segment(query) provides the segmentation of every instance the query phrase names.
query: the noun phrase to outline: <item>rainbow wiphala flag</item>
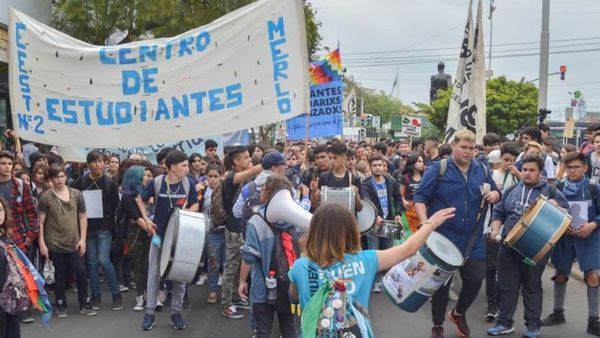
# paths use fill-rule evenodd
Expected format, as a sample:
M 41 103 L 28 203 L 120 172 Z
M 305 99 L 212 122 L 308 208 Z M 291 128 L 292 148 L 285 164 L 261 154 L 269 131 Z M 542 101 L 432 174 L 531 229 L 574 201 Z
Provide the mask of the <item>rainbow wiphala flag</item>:
M 335 49 L 328 54 L 324 59 L 310 64 L 309 67 L 309 73 L 311 85 L 320 84 L 335 81 L 342 81 L 342 71 L 343 69 L 339 49 Z

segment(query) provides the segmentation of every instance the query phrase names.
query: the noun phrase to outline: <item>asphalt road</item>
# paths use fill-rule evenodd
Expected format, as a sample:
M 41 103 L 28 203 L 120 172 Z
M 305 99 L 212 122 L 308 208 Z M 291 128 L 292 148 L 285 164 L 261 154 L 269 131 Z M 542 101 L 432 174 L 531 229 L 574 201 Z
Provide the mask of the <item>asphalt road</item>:
M 251 336 L 247 319 L 239 320 L 226 319 L 220 315 L 221 305 L 206 303 L 207 290 L 205 286 L 193 286 L 190 293 L 192 308 L 183 312 L 188 328 L 182 331 L 173 331 L 169 325 L 169 309 L 157 314 L 157 327 L 153 330 L 145 333 L 139 328 L 144 313 L 133 311 L 135 289 L 124 294 L 125 309 L 117 312 L 110 310 L 110 302 L 106 302 L 96 317 L 85 317 L 77 313 L 76 295 L 68 291 L 69 303 L 69 317 L 64 319 L 53 318 L 47 328 L 38 319 L 35 323 L 22 326 L 22 337 L 27 338 L 31 337 L 42 338 L 112 338 L 123 337 L 132 338 L 141 337 L 145 338 L 188 337 L 225 337 L 242 338 Z M 416 313 L 407 313 L 394 306 L 383 294 L 373 294 L 370 305 L 370 313 L 375 334 L 380 337 L 429 337 L 431 327 L 429 302 Z M 585 333 L 587 322 L 587 305 L 585 284 L 571 278 L 567 292 L 566 316 L 568 322 L 560 326 L 542 328 L 542 337 L 553 338 L 565 337 L 574 338 L 592 336 Z M 486 329 L 491 326 L 483 320 L 483 316 L 486 309 L 484 289 L 482 288 L 479 297 L 469 311 L 467 317 L 472 333 L 471 337 L 486 337 Z M 544 317 L 552 310 L 552 286 L 550 279 L 554 269 L 547 268 L 544 277 Z M 524 329 L 522 304 L 518 306 L 515 321 L 516 332 L 511 337 L 521 337 Z M 446 337 L 456 337 L 452 323 L 445 323 Z M 105 292 L 102 299 L 109 300 L 110 296 L 104 284 Z M 450 301 L 449 308 L 454 304 Z

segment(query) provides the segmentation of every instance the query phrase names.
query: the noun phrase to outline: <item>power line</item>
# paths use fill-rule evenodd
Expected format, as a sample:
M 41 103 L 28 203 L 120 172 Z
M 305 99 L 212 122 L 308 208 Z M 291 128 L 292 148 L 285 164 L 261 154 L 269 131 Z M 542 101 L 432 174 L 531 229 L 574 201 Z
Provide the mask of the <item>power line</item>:
M 355 55 L 369 55 L 374 54 L 397 53 L 406 53 L 426 51 L 451 50 L 457 50 L 456 46 L 454 47 L 425 48 L 423 49 L 408 49 L 392 50 L 361 52 L 344 52 L 343 54 L 344 56 Z M 555 40 L 549 41 L 552 43 L 564 42 L 581 41 L 596 40 L 600 39 L 600 36 L 594 36 L 596 37 L 576 38 Z M 539 44 L 539 41 L 531 41 L 527 42 L 509 43 L 497 44 L 493 44 L 494 47 L 505 46 L 527 45 L 532 44 Z
M 443 61 L 441 62 L 454 62 L 458 61 L 458 58 L 448 58 L 446 59 L 438 59 L 416 60 L 409 60 L 396 62 L 390 61 L 378 63 L 369 64 L 347 65 L 345 67 L 352 68 L 363 68 L 372 67 L 391 66 L 395 66 L 410 65 L 427 63 Z M 600 51 L 600 48 L 593 48 L 589 49 L 585 49 L 565 51 L 556 51 L 550 52 L 551 55 L 560 54 L 571 54 L 578 53 L 595 52 Z M 520 53 L 518 54 L 512 54 L 496 56 L 497 59 L 504 58 L 512 58 L 532 56 L 539 56 L 539 53 Z
M 436 58 L 456 56 L 456 53 L 449 53 L 447 54 L 436 54 L 422 55 L 400 56 L 385 58 L 379 58 L 379 60 L 390 61 L 398 61 L 427 58 Z M 496 53 L 508 53 L 520 51 L 528 51 L 539 50 L 539 47 L 531 47 L 527 48 L 521 48 L 498 50 L 494 50 L 493 57 L 500 56 Z M 600 46 L 600 41 L 598 42 L 583 44 L 575 44 L 556 46 L 551 46 L 551 49 L 565 48 L 576 47 L 585 47 Z M 366 58 L 346 59 L 346 57 L 343 61 L 345 65 L 354 64 L 365 63 L 372 63 L 374 59 L 364 57 Z

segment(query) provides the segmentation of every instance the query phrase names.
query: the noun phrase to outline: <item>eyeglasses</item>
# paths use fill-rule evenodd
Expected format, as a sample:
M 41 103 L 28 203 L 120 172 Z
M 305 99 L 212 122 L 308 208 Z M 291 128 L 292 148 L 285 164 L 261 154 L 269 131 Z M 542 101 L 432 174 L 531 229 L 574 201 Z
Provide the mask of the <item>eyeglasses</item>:
M 583 168 L 583 166 L 567 166 L 566 169 L 571 171 L 575 170 L 579 170 Z

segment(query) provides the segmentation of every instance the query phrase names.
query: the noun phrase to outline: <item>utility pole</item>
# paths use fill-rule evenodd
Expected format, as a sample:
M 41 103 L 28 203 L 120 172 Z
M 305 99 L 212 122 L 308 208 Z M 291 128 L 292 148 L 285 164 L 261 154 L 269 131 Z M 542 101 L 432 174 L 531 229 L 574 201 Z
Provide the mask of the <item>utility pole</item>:
M 489 46 L 488 69 L 490 70 L 489 74 L 488 79 L 491 79 L 492 75 L 492 49 L 493 45 L 492 41 L 493 33 L 493 12 L 495 11 L 494 0 L 490 0 L 490 10 L 489 8 L 490 14 L 489 12 L 490 28 Z
M 539 72 L 539 82 L 538 105 L 538 109 L 546 108 L 547 104 L 548 75 L 549 53 L 549 37 L 550 35 L 549 30 L 550 8 L 550 0 L 543 0 L 542 11 L 542 27 L 540 41 L 540 49 Z

